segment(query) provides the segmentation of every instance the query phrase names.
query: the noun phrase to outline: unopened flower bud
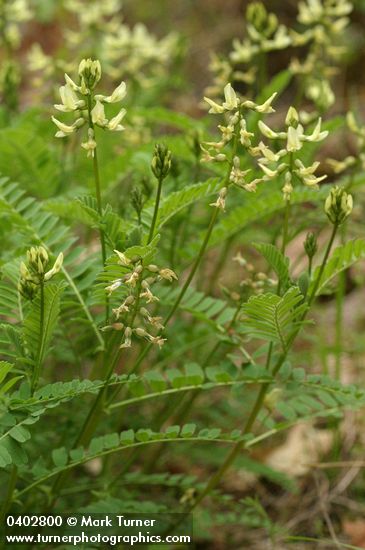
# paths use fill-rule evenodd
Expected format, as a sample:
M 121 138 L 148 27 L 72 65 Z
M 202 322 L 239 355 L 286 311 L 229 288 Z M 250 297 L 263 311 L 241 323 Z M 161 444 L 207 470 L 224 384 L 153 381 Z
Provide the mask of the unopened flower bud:
M 307 255 L 309 259 L 312 259 L 316 253 L 318 248 L 317 242 L 317 238 L 315 234 L 311 232 L 309 232 L 306 237 L 304 244 L 304 248 Z
M 99 60 L 94 60 L 90 59 L 84 59 L 80 62 L 79 69 L 79 75 L 81 79 L 81 87 L 84 93 L 89 93 L 89 91 L 93 89 L 99 81 L 101 77 L 101 66 Z
M 299 118 L 298 113 L 295 108 L 291 106 L 288 111 L 286 117 L 285 122 L 286 126 L 291 126 L 295 127 L 297 126 L 299 122 Z
M 31 247 L 31 249 L 27 251 L 27 256 L 29 269 L 34 273 L 38 275 L 43 275 L 46 267 L 48 263 L 48 254 L 44 247 L 40 246 L 38 247 Z
M 162 180 L 166 178 L 171 168 L 171 153 L 165 145 L 160 144 L 156 144 L 155 147 L 154 153 L 151 164 L 151 168 L 154 175 L 158 180 Z
M 151 271 L 150 272 L 156 273 L 160 270 L 159 269 L 156 265 L 152 264 L 151 264 L 147 266 L 147 270 Z
M 353 208 L 353 200 L 352 195 L 348 194 L 342 187 L 335 186 L 331 190 L 325 202 L 324 210 L 332 224 L 337 225 L 341 225 L 346 219 L 350 214 Z
M 135 334 L 136 332 L 137 336 L 142 337 L 146 337 L 148 333 L 142 328 L 139 328 L 139 327 L 135 329 Z

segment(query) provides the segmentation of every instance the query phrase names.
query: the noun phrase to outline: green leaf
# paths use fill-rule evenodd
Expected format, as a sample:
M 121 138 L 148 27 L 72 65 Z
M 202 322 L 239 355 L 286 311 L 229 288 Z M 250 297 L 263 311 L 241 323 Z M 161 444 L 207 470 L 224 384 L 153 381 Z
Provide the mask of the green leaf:
M 321 294 L 325 291 L 326 287 L 331 281 L 335 277 L 340 273 L 350 267 L 358 261 L 365 259 L 365 239 L 356 239 L 336 248 L 327 263 L 324 269 L 319 286 L 316 293 L 317 296 Z M 320 267 L 318 265 L 313 273 L 312 280 L 309 290 L 309 296 L 313 288 L 319 274 Z
M 230 209 L 224 217 L 214 227 L 211 238 L 208 245 L 208 249 L 222 244 L 225 240 L 239 232 L 249 225 L 258 222 L 262 223 L 262 219 L 277 212 L 283 210 L 285 206 L 281 190 L 268 190 L 263 186 L 262 191 L 258 190 L 256 194 L 243 194 L 241 201 L 242 205 Z M 291 205 L 309 202 L 320 203 L 325 199 L 328 193 L 326 186 L 317 190 L 310 189 L 304 186 L 298 186 L 294 190 L 291 196 Z M 187 251 L 190 259 L 196 257 L 199 246 L 205 235 L 202 231 L 197 237 Z
M 283 291 L 287 290 L 289 283 L 289 258 L 285 257 L 279 249 L 275 246 L 271 244 L 265 243 L 254 243 L 253 245 L 265 258 L 278 277 L 281 283 L 281 287 Z
M 49 349 L 51 341 L 58 319 L 60 308 L 60 297 L 64 289 L 64 284 L 55 285 L 49 284 L 44 287 L 44 317 L 42 334 L 40 331 L 41 307 L 40 292 L 37 296 L 32 305 L 32 309 L 26 319 L 24 320 L 23 333 L 25 343 L 28 348 L 31 357 L 41 365 Z
M 9 465 L 12 464 L 12 457 L 2 442 L 0 444 L 0 468 L 4 468 Z
M 2 383 L 7 375 L 14 366 L 10 363 L 5 361 L 0 361 L 0 384 Z
M 129 430 L 128 430 L 121 432 L 120 437 L 120 441 L 122 445 L 129 445 L 133 443 L 135 438 L 135 435 L 133 430 L 131 429 Z
M 157 231 L 164 225 L 175 215 L 185 208 L 204 198 L 208 197 L 216 193 L 221 186 L 221 182 L 219 178 L 211 178 L 204 182 L 191 185 L 185 186 L 180 190 L 172 193 L 162 198 L 159 209 L 156 225 Z M 142 219 L 143 222 L 146 227 L 150 227 L 152 220 L 154 205 L 154 201 L 150 201 L 152 202 L 144 209 Z
M 271 293 L 268 293 L 251 297 L 247 303 L 243 305 L 242 310 L 245 316 L 241 330 L 252 337 L 280 343 L 284 351 L 286 351 L 288 339 L 292 330 L 297 328 L 300 323 L 301 318 L 307 307 L 303 301 L 303 297 L 297 287 L 292 287 L 281 297 Z
M 176 438 L 179 436 L 180 430 L 180 426 L 176 425 L 172 426 L 169 426 L 165 431 L 166 437 L 169 438 Z
M 63 447 L 58 449 L 54 449 L 52 452 L 52 459 L 56 467 L 60 468 L 65 466 L 67 464 L 68 460 L 68 454 L 65 448 Z
M 159 373 L 155 371 L 150 371 L 145 374 L 145 377 L 151 387 L 153 391 L 158 392 L 164 391 L 166 389 L 167 385 L 166 381 L 161 373 Z
M 194 363 L 190 363 L 186 365 L 185 365 L 184 369 L 186 374 L 186 383 L 188 384 L 195 385 L 199 385 L 203 383 L 204 379 L 204 373 L 202 369 L 198 364 Z
M 186 424 L 182 427 L 181 431 L 180 436 L 189 438 L 193 436 L 196 430 L 196 425 L 194 424 Z
M 15 426 L 9 431 L 9 435 L 14 439 L 19 442 L 22 443 L 30 439 L 31 435 L 29 431 L 25 428 L 22 426 L 17 426 L 19 425 Z

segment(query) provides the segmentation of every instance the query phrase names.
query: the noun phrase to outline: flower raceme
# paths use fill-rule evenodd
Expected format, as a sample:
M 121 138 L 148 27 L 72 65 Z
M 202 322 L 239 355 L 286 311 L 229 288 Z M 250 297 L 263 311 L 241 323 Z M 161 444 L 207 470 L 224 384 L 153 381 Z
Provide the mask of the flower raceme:
M 121 108 L 117 115 L 109 120 L 105 113 L 105 104 L 119 103 L 123 100 L 127 93 L 125 81 L 120 83 L 111 95 L 94 94 L 94 90 L 101 78 L 101 66 L 98 60 L 85 59 L 80 62 L 78 73 L 79 73 L 79 86 L 65 73 L 65 85 L 61 86 L 59 90 L 61 103 L 54 105 L 55 109 L 63 113 L 73 113 L 75 118 L 73 124 L 67 124 L 52 116 L 52 120 L 58 129 L 55 135 L 59 138 L 67 137 L 75 132 L 79 129 L 86 123 L 88 124 L 87 140 L 80 145 L 86 150 L 89 157 L 93 157 L 96 148 L 95 133 L 95 126 L 114 132 L 124 130 L 124 126 L 120 124 L 126 113 L 125 109 Z
M 265 114 L 274 113 L 272 103 L 277 93 L 272 94 L 263 104 L 258 104 L 251 100 L 241 99 L 236 93 L 229 82 L 224 88 L 224 102 L 220 104 L 207 97 L 203 98 L 209 106 L 209 113 L 214 114 L 226 114 L 226 124 L 217 126 L 221 133 L 221 139 L 217 142 L 205 142 L 201 147 L 203 152 L 202 161 L 207 162 L 213 161 L 218 162 L 228 162 L 230 169 L 228 180 L 219 193 L 217 200 L 210 205 L 212 206 L 224 210 L 225 206 L 225 200 L 228 190 L 228 185 L 231 183 L 248 191 L 255 191 L 257 184 L 263 179 L 255 179 L 249 182 L 246 177 L 250 170 L 241 170 L 240 165 L 240 159 L 238 155 L 235 151 L 230 161 L 224 151 L 227 144 L 233 140 L 239 142 L 245 150 L 249 150 L 252 146 L 251 140 L 255 135 L 248 131 L 246 121 L 243 117 L 243 112 L 245 109 L 254 111 L 258 113 Z M 234 149 L 238 149 L 235 145 Z
M 293 175 L 296 175 L 307 187 L 318 188 L 318 184 L 326 178 L 326 175 L 316 177 L 315 172 L 319 166 L 320 162 L 314 162 L 309 166 L 305 166 L 300 158 L 295 158 L 296 154 L 300 151 L 307 142 L 320 142 L 328 136 L 328 131 L 321 131 L 321 118 L 319 118 L 312 132 L 306 133 L 303 126 L 300 122 L 298 112 L 291 106 L 287 113 L 285 121 L 286 131 L 274 131 L 262 121 L 259 121 L 258 125 L 261 132 L 268 140 L 285 141 L 284 147 L 277 152 L 273 151 L 261 141 L 257 147 L 248 148 L 251 155 L 258 157 L 258 163 L 264 174 L 263 180 L 270 180 L 277 177 L 281 174 L 285 174 L 285 182 L 283 188 L 284 198 L 289 201 L 293 188 L 292 183 Z
M 153 316 L 147 308 L 148 304 L 158 302 L 158 297 L 153 294 L 152 287 L 160 281 L 172 282 L 178 278 L 175 272 L 169 268 L 160 268 L 155 264 L 143 265 L 140 257 L 128 258 L 122 251 L 114 250 L 117 258 L 117 263 L 128 272 L 120 278 L 115 280 L 105 289 L 109 296 L 120 289 L 124 292 L 123 301 L 113 311 L 116 322 L 103 328 L 103 330 L 117 330 L 123 332 L 123 340 L 119 348 L 128 348 L 132 346 L 133 337 L 143 338 L 161 348 L 165 341 L 160 332 L 164 329 L 161 317 Z M 150 334 L 156 330 L 158 334 Z
M 229 82 L 224 89 L 224 94 L 225 100 L 222 105 L 206 97 L 204 99 L 210 107 L 209 113 L 214 114 L 221 114 L 227 111 L 234 111 L 241 107 L 251 109 L 264 114 L 275 112 L 271 105 L 277 93 L 272 94 L 268 100 L 261 105 L 259 105 L 250 100 L 245 100 L 241 101 L 236 94 L 236 93 Z

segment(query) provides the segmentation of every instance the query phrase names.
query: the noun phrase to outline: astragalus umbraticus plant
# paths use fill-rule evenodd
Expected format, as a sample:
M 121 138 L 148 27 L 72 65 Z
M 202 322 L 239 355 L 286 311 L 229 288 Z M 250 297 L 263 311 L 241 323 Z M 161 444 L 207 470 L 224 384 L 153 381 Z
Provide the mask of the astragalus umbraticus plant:
M 355 547 L 340 518 L 361 508 L 353 503 L 363 492 L 362 482 L 338 474 L 359 467 L 363 447 L 361 409 L 365 404 L 362 334 L 365 242 L 363 233 L 364 125 L 359 103 L 340 96 L 347 80 L 342 68 L 357 56 L 351 41 L 353 4 L 347 0 L 310 0 L 298 2 L 298 12 L 271 13 L 262 2 L 249 2 L 242 26 L 243 36 L 232 37 L 232 52 L 212 54 L 210 82 L 198 82 L 201 103 L 182 85 L 179 38 L 168 32 L 161 39 L 144 23 L 131 26 L 122 20 L 120 2 L 63 1 L 46 12 L 57 28 L 57 19 L 73 23 L 59 31 L 67 48 L 20 40 L 45 13 L 32 3 L 0 1 L 0 35 L 4 48 L 0 87 L 2 96 L 0 139 L 0 234 L 0 448 L 1 522 L 8 514 L 119 513 L 180 513 L 171 529 L 178 529 L 186 514 L 193 513 L 196 547 L 256 547 L 289 548 L 304 541 L 324 548 Z M 181 112 L 189 99 L 194 116 Z M 302 505 L 303 515 L 286 512 Z M 198 83 L 190 74 L 190 89 Z

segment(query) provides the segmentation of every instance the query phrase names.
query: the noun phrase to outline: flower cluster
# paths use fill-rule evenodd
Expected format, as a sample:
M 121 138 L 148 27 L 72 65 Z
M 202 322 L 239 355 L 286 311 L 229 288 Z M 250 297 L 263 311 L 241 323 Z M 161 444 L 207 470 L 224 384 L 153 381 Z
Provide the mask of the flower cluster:
M 170 33 L 159 41 L 154 35 L 150 34 L 144 24 L 139 23 L 131 29 L 126 24 L 120 24 L 111 32 L 105 34 L 101 46 L 101 57 L 105 63 L 107 72 L 112 78 L 116 79 L 127 76 L 137 81 L 141 87 L 146 88 L 150 86 L 158 78 L 163 77 L 166 70 L 170 65 L 172 60 L 176 57 L 178 50 L 178 36 L 174 33 Z
M 117 115 L 109 120 L 106 117 L 104 105 L 107 104 L 118 103 L 123 100 L 126 94 L 126 84 L 122 81 L 111 95 L 107 96 L 99 94 L 94 94 L 94 90 L 101 77 L 101 66 L 99 60 L 83 59 L 79 66 L 79 77 L 80 81 L 78 86 L 66 73 L 65 76 L 66 85 L 60 87 L 59 91 L 62 103 L 54 106 L 60 112 L 74 114 L 74 122 L 70 125 L 62 122 L 53 116 L 52 119 L 58 129 L 56 137 L 62 138 L 68 136 L 78 130 L 86 123 L 88 124 L 87 141 L 82 143 L 82 147 L 87 150 L 89 156 L 94 156 L 94 152 L 96 148 L 95 133 L 94 128 L 97 126 L 105 130 L 116 131 L 121 131 L 125 128 L 120 124 L 127 111 L 123 107 Z
M 248 5 L 246 13 L 247 27 L 247 31 L 248 37 L 241 42 L 234 40 L 233 45 L 233 51 L 230 55 L 230 59 L 235 63 L 246 63 L 250 61 L 259 54 L 277 50 L 285 49 L 291 42 L 288 30 L 285 26 L 279 23 L 277 16 L 273 13 L 268 13 L 262 2 L 253 2 Z
M 122 277 L 113 281 L 105 290 L 110 295 L 121 288 L 124 292 L 124 297 L 119 306 L 112 310 L 116 321 L 103 329 L 123 331 L 123 341 L 120 348 L 131 348 L 133 335 L 146 340 L 161 347 L 166 340 L 162 337 L 161 332 L 164 328 L 161 317 L 153 316 L 147 306 L 159 301 L 158 297 L 152 292 L 152 286 L 161 281 L 173 282 L 178 277 L 170 268 L 160 268 L 152 263 L 144 267 L 142 260 L 139 256 L 131 259 L 125 254 L 115 249 L 119 264 L 127 273 Z M 151 334 L 152 330 L 158 333 Z
M 203 97 L 210 107 L 209 114 L 226 114 L 226 124 L 218 126 L 221 134 L 221 139 L 217 142 L 205 142 L 201 147 L 203 152 L 202 161 L 228 162 L 230 168 L 230 172 L 227 184 L 220 191 L 217 201 L 210 205 L 224 210 L 228 185 L 231 183 L 248 191 L 255 191 L 257 184 L 263 179 L 255 179 L 252 181 L 247 181 L 246 177 L 250 170 L 242 170 L 240 167 L 240 160 L 238 155 L 234 153 L 233 158 L 228 159 L 227 155 L 224 150 L 228 143 L 232 141 L 239 141 L 244 148 L 248 150 L 252 147 L 251 139 L 253 138 L 253 133 L 248 131 L 246 121 L 243 117 L 243 110 L 248 109 L 263 114 L 275 112 L 271 104 L 276 96 L 276 92 L 262 104 L 257 104 L 253 101 L 239 98 L 229 82 L 224 88 L 224 102 L 220 104 L 207 97 Z
M 22 23 L 31 19 L 32 13 L 29 6 L 29 2 L 26 0 L 1 0 L 0 5 L 0 33 L 1 39 L 5 44 L 5 45 L 13 50 L 17 49 L 20 45 L 21 37 L 19 26 Z
M 347 156 L 341 161 L 334 159 L 328 159 L 327 162 L 331 167 L 335 174 L 340 174 L 349 168 L 353 168 L 358 165 L 363 171 L 365 168 L 365 126 L 361 126 L 357 121 L 353 113 L 349 111 L 346 118 L 347 126 L 350 131 L 356 138 L 357 152 L 356 156 L 350 155 Z
M 30 69 L 34 74 L 33 83 L 39 87 L 53 77 L 58 75 L 58 71 L 67 72 L 72 71 L 74 55 L 86 55 L 92 50 L 101 61 L 104 73 L 115 82 L 128 78 L 136 82 L 143 88 L 151 87 L 154 82 L 166 76 L 169 67 L 178 54 L 180 48 L 177 34 L 171 33 L 159 40 L 142 24 L 138 24 L 131 28 L 124 22 L 120 13 L 122 0 L 65 0 L 65 7 L 76 21 L 75 29 L 68 28 L 63 31 L 64 52 L 71 52 L 67 59 L 55 60 L 44 52 L 39 44 L 34 44 L 28 57 Z
M 87 2 L 87 6 L 83 0 L 65 0 L 65 8 L 72 13 L 78 18 L 79 27 L 78 32 L 72 31 L 68 29 L 66 34 L 68 41 L 78 47 L 81 41 L 93 32 L 97 31 L 112 32 L 118 24 L 117 15 L 121 6 L 120 0 L 103 0 L 103 2 L 92 0 Z
M 212 56 L 210 68 L 214 75 L 214 80 L 213 85 L 207 88 L 206 93 L 214 97 L 218 97 L 227 81 L 243 82 L 247 84 L 253 84 L 257 76 L 259 64 L 257 61 L 261 55 L 273 51 L 287 48 L 291 44 L 291 40 L 288 29 L 284 25 L 280 24 L 275 14 L 267 12 L 266 8 L 262 2 L 252 2 L 247 6 L 246 16 L 247 26 L 246 24 L 247 37 L 241 41 L 236 38 L 233 42 L 233 50 L 229 55 L 228 59 L 221 58 L 216 55 Z
M 21 73 L 19 63 L 14 56 L 14 51 L 20 47 L 21 39 L 20 25 L 31 18 L 32 14 L 27 0 L 0 0 L 0 43 L 4 53 L 1 64 L 0 71 L 0 91 L 4 105 L 10 111 L 16 111 L 18 107 L 18 90 L 21 79 Z
M 302 61 L 295 57 L 291 63 L 290 67 L 293 72 L 303 78 L 303 87 L 306 97 L 312 101 L 320 111 L 325 110 L 333 104 L 335 99 L 331 86 L 331 79 L 336 72 L 332 62 L 339 60 L 345 51 L 341 43 L 342 35 L 349 22 L 348 16 L 354 8 L 349 0 L 308 0 L 299 2 L 298 22 L 305 27 L 302 32 L 291 31 L 292 45 L 297 46 L 309 45 L 307 56 Z
M 20 267 L 20 279 L 18 285 L 19 292 L 26 298 L 32 300 L 38 292 L 39 285 L 52 279 L 61 269 L 63 261 L 63 253 L 61 252 L 54 263 L 52 268 L 49 269 L 49 257 L 45 248 L 41 246 L 36 247 L 31 247 L 27 252 L 27 262 L 21 262 Z
M 305 166 L 300 158 L 295 158 L 295 154 L 300 151 L 306 142 L 319 142 L 327 137 L 329 131 L 321 131 L 321 118 L 319 118 L 312 132 L 306 135 L 303 125 L 299 121 L 299 117 L 297 111 L 291 106 L 287 113 L 285 121 L 286 130 L 277 132 L 273 130 L 263 122 L 259 121 L 259 127 L 263 135 L 269 140 L 284 141 L 284 145 L 279 151 L 275 152 L 262 142 L 256 147 L 250 148 L 249 152 L 253 155 L 259 157 L 258 163 L 264 174 L 264 180 L 270 180 L 280 175 L 285 174 L 285 183 L 283 188 L 284 198 L 289 201 L 293 188 L 292 181 L 294 175 L 302 181 L 307 187 L 318 188 L 319 183 L 326 178 L 326 175 L 318 177 L 315 174 L 320 162 L 315 162 L 309 166 Z
M 251 2 L 248 6 L 246 13 L 245 37 L 243 40 L 235 39 L 232 44 L 232 50 L 227 58 L 215 55 L 212 56 L 210 67 L 213 74 L 213 84 L 207 88 L 206 93 L 213 97 L 220 97 L 221 90 L 227 82 L 241 82 L 252 87 L 265 73 L 265 57 L 269 52 L 291 48 L 296 48 L 295 52 L 305 50 L 304 56 L 300 58 L 295 54 L 290 63 L 290 70 L 301 79 L 299 87 L 308 99 L 314 103 L 318 111 L 322 112 L 332 105 L 335 99 L 330 83 L 336 71 L 333 63 L 339 61 L 345 50 L 342 44 L 342 36 L 349 22 L 348 16 L 353 8 L 351 0 L 301 0 L 298 4 L 298 16 L 299 30 L 288 29 L 285 25 L 280 24 L 275 14 L 268 12 L 262 2 Z

